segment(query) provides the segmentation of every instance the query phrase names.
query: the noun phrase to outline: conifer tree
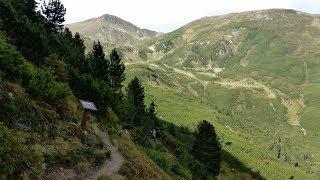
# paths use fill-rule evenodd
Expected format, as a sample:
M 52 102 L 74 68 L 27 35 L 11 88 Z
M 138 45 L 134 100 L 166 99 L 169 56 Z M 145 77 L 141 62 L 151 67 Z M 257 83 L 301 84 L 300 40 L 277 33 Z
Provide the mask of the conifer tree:
M 141 122 L 140 118 L 145 114 L 145 110 L 144 97 L 145 99 L 144 89 L 141 84 L 138 78 L 136 76 L 129 84 L 127 90 L 127 97 L 129 106 L 131 106 L 130 108 L 131 110 L 135 110 L 134 114 L 130 114 L 133 116 L 135 122 L 139 125 Z
M 212 176 L 216 176 L 220 173 L 221 161 L 221 147 L 217 136 L 214 127 L 209 122 L 204 120 L 198 124 L 197 129 L 194 136 L 195 136 L 195 141 L 193 146 L 192 153 L 201 163 L 203 163 Z
M 65 28 L 64 33 L 63 31 L 63 36 L 69 39 L 70 39 L 72 38 L 72 34 L 69 28 Z
M 117 49 L 113 49 L 110 55 L 110 70 L 111 86 L 114 91 L 117 92 L 121 91 L 123 81 L 125 80 L 125 75 L 124 70 L 125 72 L 125 67 L 119 55 L 116 50 Z
M 153 100 L 150 104 L 150 105 L 148 109 L 148 114 L 153 117 L 156 117 L 156 113 L 157 115 L 156 110 L 156 106 L 154 101 Z
M 91 69 L 91 67 L 89 61 L 90 58 L 86 58 L 85 55 L 85 47 L 84 42 L 81 38 L 80 34 L 77 32 L 76 32 L 73 39 L 73 44 L 75 45 L 74 52 L 74 58 L 72 63 L 71 64 L 79 69 L 81 73 L 90 73 Z
M 64 15 L 65 17 L 66 12 L 66 8 L 64 8 L 64 6 L 61 2 L 60 0 L 49 0 L 48 4 L 44 1 L 43 5 L 41 7 L 42 12 L 44 15 L 47 21 L 50 25 L 50 27 L 57 30 L 61 30 L 63 26 L 62 24 L 65 20 Z
M 76 45 L 80 47 L 81 47 L 81 48 L 83 51 L 84 53 L 85 49 L 84 42 L 81 38 L 80 34 L 77 32 L 76 32 L 74 36 L 74 40 Z
M 154 128 L 158 130 L 158 132 L 162 130 L 162 124 L 156 115 L 157 115 L 156 109 L 156 105 L 154 101 L 153 100 L 150 104 L 149 109 L 148 107 L 147 113 L 151 122 L 151 123 L 153 127 L 151 128 Z
M 110 64 L 108 60 L 106 58 L 105 60 L 105 55 L 103 50 L 103 46 L 101 45 L 99 41 L 97 42 L 99 43 L 94 42 L 92 49 L 91 57 L 91 61 L 93 70 L 93 74 L 94 74 L 96 78 L 99 78 L 109 83 L 109 66 Z

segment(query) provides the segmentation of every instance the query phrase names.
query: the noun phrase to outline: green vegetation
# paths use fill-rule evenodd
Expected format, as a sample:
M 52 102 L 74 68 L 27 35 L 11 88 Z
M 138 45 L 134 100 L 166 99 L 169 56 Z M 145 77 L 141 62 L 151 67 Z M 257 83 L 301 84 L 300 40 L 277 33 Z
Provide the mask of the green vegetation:
M 121 58 L 115 49 L 110 54 L 110 58 L 106 58 L 103 46 L 98 42 L 93 44 L 91 52 L 86 56 L 83 41 L 77 33 L 73 35 L 68 28 L 63 30 L 61 24 L 64 20 L 65 9 L 59 0 L 50 1 L 42 6 L 42 14 L 36 11 L 36 3 L 32 0 L 21 3 L 7 0 L 2 0 L 0 6 L 1 10 L 6 16 L 1 16 L 0 59 L 0 175 L 9 178 L 40 178 L 44 176 L 49 176 L 56 170 L 69 169 L 76 172 L 85 172 L 103 164 L 112 155 L 99 132 L 107 130 L 120 145 L 120 149 L 126 157 L 127 162 L 121 167 L 120 173 L 129 178 L 160 178 L 169 179 L 173 178 L 194 179 L 201 176 L 205 179 L 217 176 L 221 166 L 207 167 L 202 159 L 192 154 L 192 148 L 195 144 L 193 134 L 188 128 L 180 127 L 157 118 L 156 106 L 155 102 L 151 102 L 148 109 L 145 104 L 145 90 L 140 80 L 136 77 L 131 80 L 126 89 L 126 94 L 122 92 L 125 79 L 125 68 Z M 78 124 L 83 113 L 78 104 L 77 99 L 83 99 L 93 101 L 100 110 L 92 115 L 92 123 L 87 127 L 81 130 Z M 173 47 L 173 42 L 166 42 L 161 50 L 166 52 Z M 121 128 L 126 128 L 130 133 L 132 140 L 121 132 Z M 213 160 L 220 161 L 221 157 L 220 149 L 216 149 L 218 156 L 213 156 Z M 10 28 L 17 24 L 23 26 L 23 30 Z M 210 143 L 206 146 L 210 149 L 213 144 Z M 127 145 L 133 149 L 127 149 Z
M 149 62 L 142 64 L 134 64 L 127 67 L 127 77 L 138 76 L 146 88 L 146 102 L 156 101 L 158 105 L 158 116 L 177 125 L 182 125 L 194 129 L 198 121 L 204 118 L 214 125 L 221 142 L 222 149 L 243 162 L 256 173 L 268 179 L 286 179 L 294 177 L 296 179 L 318 179 L 319 175 L 317 162 L 319 161 L 319 137 L 317 119 L 320 105 L 318 89 L 319 61 L 316 60 L 319 55 L 319 18 L 309 15 L 290 10 L 271 10 L 234 14 L 229 16 L 204 18 L 193 22 L 179 29 L 139 46 L 140 49 L 151 47 L 156 47 L 169 41 L 174 42 L 169 51 L 161 54 L 157 52 L 148 53 Z M 150 75 L 156 75 L 158 84 L 154 84 L 149 80 Z M 228 177 L 229 170 L 222 170 L 220 178 Z
M 197 129 L 195 133 L 195 142 L 193 146 L 192 152 L 195 157 L 202 163 L 204 164 L 206 169 L 214 176 L 216 176 L 220 174 L 221 159 L 221 146 L 220 144 L 213 126 L 207 121 L 203 121 L 198 124 Z
M 110 157 L 110 153 L 103 143 L 97 132 L 107 130 L 119 145 L 120 150 L 126 159 L 119 173 L 131 179 L 152 178 L 169 179 L 195 179 L 200 177 L 204 179 L 242 179 L 289 179 L 318 179 L 319 175 L 318 166 L 320 145 L 317 119 L 319 115 L 319 60 L 319 26 L 315 17 L 291 11 L 279 10 L 255 12 L 251 14 L 245 13 L 218 18 L 205 18 L 194 22 L 171 33 L 156 38 L 137 47 L 138 55 L 131 49 L 129 53 L 121 55 L 116 49 L 107 58 L 100 42 L 94 43 L 90 52 L 86 56 L 84 43 L 78 33 L 72 34 L 69 29 L 61 29 L 65 10 L 60 1 L 50 1 L 41 8 L 45 16 L 36 11 L 37 3 L 32 0 L 22 2 L 0 0 L 0 174 L 7 176 L 32 177 L 39 178 L 61 167 L 84 171 L 101 164 Z M 93 114 L 87 133 L 80 129 L 78 124 L 84 111 L 79 108 L 77 99 L 94 101 L 99 111 Z M 125 68 L 121 58 L 127 55 L 135 59 Z M 54 9 L 59 18 L 54 20 L 48 9 Z M 208 120 L 201 123 L 196 131 L 197 123 L 203 119 Z M 127 135 L 120 129 L 126 129 Z

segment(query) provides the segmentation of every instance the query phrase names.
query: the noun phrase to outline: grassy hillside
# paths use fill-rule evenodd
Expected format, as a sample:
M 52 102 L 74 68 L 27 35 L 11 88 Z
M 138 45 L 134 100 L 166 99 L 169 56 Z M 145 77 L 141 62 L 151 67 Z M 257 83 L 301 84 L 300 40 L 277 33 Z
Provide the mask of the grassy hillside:
M 91 54 L 85 54 L 84 42 L 77 33 L 73 34 L 67 29 L 62 29 L 61 20 L 57 21 L 53 20 L 45 13 L 38 12 L 37 3 L 32 0 L 21 2 L 6 0 L 0 0 L 0 7 L 0 179 L 125 179 L 213 179 L 220 171 L 220 158 L 223 165 L 219 178 L 263 179 L 258 171 L 254 172 L 231 154 L 220 149 L 220 145 L 213 126 L 209 123 L 205 123 L 204 129 L 210 142 L 205 143 L 206 151 L 202 151 L 202 145 L 194 151 L 194 144 L 200 140 L 190 129 L 164 121 L 156 116 L 156 108 L 153 102 L 148 107 L 145 101 L 144 92 L 156 93 L 161 92 L 146 85 L 146 92 L 141 85 L 139 79 L 124 75 L 124 66 L 116 50 L 107 58 L 100 43 L 95 44 Z M 190 111 L 193 107 L 197 109 L 199 113 L 206 107 L 208 119 L 211 115 L 208 102 L 195 98 L 187 100 L 179 91 L 173 90 L 169 97 L 174 99 L 171 103 L 159 102 L 163 111 L 172 111 L 179 117 L 184 117 L 183 112 L 187 109 L 167 109 L 174 104 L 176 98 L 198 103 L 187 108 L 190 117 L 199 119 L 203 118 Z M 80 126 L 84 112 L 77 99 L 83 99 L 93 101 L 99 111 L 92 112 L 88 126 Z M 59 1 L 50 2 L 43 9 L 62 7 Z M 122 90 L 125 78 L 130 82 L 126 91 Z M 160 82 L 171 86 L 177 86 L 170 80 Z M 177 69 L 172 69 L 172 73 L 178 72 L 185 73 Z M 141 74 L 149 67 L 143 66 Z M 195 122 L 189 121 L 189 127 L 193 126 Z M 181 81 L 188 81 L 188 78 L 181 77 Z M 208 151 L 216 154 L 213 159 Z M 58 8 L 60 13 L 65 8 Z M 158 84 L 155 78 L 153 83 Z M 210 158 L 209 164 L 205 161 Z M 162 68 L 171 69 L 165 66 Z M 182 120 L 180 124 L 185 124 Z
M 292 177 L 299 179 L 317 179 L 320 175 L 318 163 L 320 159 L 319 148 L 319 125 L 318 120 L 320 109 L 318 76 L 320 72 L 319 60 L 320 50 L 320 19 L 315 16 L 291 10 L 267 10 L 212 17 L 207 17 L 193 22 L 171 33 L 162 36 L 136 47 L 140 51 L 145 53 L 136 53 L 139 61 L 127 62 L 127 73 L 129 77 L 137 76 L 142 78 L 147 90 L 147 99 L 155 100 L 159 107 L 159 116 L 171 122 L 193 128 L 199 120 L 206 119 L 213 122 L 225 144 L 224 149 L 267 178 L 276 179 L 286 179 Z

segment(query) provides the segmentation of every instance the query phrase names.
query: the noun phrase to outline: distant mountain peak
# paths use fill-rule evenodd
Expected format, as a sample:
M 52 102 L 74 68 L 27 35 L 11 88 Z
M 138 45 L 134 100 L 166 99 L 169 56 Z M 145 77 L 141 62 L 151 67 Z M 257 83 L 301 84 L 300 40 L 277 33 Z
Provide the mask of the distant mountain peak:
M 142 29 L 129 22 L 122 19 L 116 16 L 108 14 L 101 15 L 102 16 L 79 22 L 66 25 L 73 33 L 78 32 L 85 38 L 87 47 L 94 41 L 99 41 L 107 48 L 113 48 L 119 46 L 131 46 L 135 44 L 139 43 L 145 40 L 150 39 L 159 35 L 160 33 L 146 29 Z

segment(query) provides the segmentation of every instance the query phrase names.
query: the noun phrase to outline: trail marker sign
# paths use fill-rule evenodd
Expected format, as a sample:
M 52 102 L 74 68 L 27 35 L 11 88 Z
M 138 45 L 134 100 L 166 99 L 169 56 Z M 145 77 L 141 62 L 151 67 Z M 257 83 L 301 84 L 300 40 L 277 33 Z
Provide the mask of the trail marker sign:
M 97 111 L 97 109 L 94 103 L 89 101 L 81 100 L 79 100 L 82 107 L 85 111 L 84 112 L 82 121 L 81 126 L 82 129 L 85 130 L 87 129 L 87 122 L 89 121 L 90 117 L 90 112 L 93 111 Z

